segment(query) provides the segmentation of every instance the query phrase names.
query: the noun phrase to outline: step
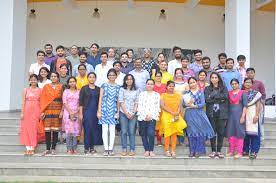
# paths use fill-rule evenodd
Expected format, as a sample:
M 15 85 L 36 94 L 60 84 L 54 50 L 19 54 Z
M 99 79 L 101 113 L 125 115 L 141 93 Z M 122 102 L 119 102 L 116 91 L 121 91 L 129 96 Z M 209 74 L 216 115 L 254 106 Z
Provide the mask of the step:
M 128 164 L 123 166 L 120 164 L 100 164 L 58 163 L 0 163 L 0 169 L 1 175 L 8 176 L 16 175 L 17 176 L 23 175 L 44 176 L 73 176 L 89 177 L 92 175 L 96 177 L 139 177 L 162 178 L 210 178 L 208 177 L 217 178 L 245 178 L 249 177 L 254 178 L 276 178 L 276 166 L 236 166 L 228 165 L 218 166 L 200 165 L 202 166 L 194 165 L 146 165 Z

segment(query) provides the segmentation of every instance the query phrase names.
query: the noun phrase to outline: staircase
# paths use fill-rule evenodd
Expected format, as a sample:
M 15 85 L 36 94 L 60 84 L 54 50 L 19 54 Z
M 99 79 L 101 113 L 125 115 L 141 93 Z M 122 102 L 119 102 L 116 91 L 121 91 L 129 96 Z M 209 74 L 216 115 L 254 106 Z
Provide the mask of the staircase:
M 102 157 L 103 146 L 95 147 L 98 151 L 98 155 L 83 155 L 83 145 L 78 145 L 79 155 L 66 155 L 66 146 L 63 144 L 58 144 L 57 149 L 58 155 L 42 157 L 41 154 L 45 149 L 45 144 L 40 144 L 37 150 L 37 154 L 31 157 L 22 155 L 25 147 L 20 145 L 19 140 L 19 113 L 0 113 L 0 182 L 50 182 L 137 182 L 141 183 L 150 182 L 168 182 L 172 183 L 183 182 L 231 183 L 235 182 L 250 183 L 257 182 L 268 183 L 276 183 L 276 121 L 272 121 L 266 120 L 265 128 L 266 130 L 265 140 L 262 145 L 258 158 L 254 161 L 247 158 L 243 158 L 236 160 L 232 158 L 218 159 L 211 159 L 207 157 L 201 157 L 197 159 L 192 159 L 188 157 L 189 152 L 187 146 L 177 146 L 177 158 L 175 159 L 165 157 L 163 147 L 159 147 L 155 146 L 155 152 L 158 156 L 151 158 L 146 158 L 142 156 L 144 151 L 142 145 L 140 136 L 136 136 L 136 157 L 120 157 L 120 136 L 116 136 L 115 149 L 116 156 L 110 157 Z M 227 153 L 227 143 L 225 142 L 222 152 Z M 210 148 L 208 145 L 206 153 L 210 153 Z

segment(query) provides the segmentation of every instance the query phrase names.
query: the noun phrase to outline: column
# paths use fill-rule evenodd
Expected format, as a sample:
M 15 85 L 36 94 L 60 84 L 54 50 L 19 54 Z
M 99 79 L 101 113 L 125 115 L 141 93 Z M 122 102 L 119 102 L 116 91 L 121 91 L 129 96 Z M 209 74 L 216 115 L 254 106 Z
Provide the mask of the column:
M 241 54 L 245 55 L 247 59 L 246 63 L 246 67 L 250 67 L 250 0 L 226 0 L 225 3 L 225 51 L 229 57 L 236 59 L 239 54 Z
M 1 22 L 2 30 L 1 28 L 0 41 L 1 39 L 0 49 L 2 53 L 0 57 L 1 63 L 0 82 L 1 80 L 0 99 L 0 111 L 3 111 L 19 109 L 21 108 L 22 94 L 22 90 L 24 86 L 25 55 L 26 41 L 26 26 L 27 4 L 27 0 L 9 0 L 7 1 L 1 1 L 0 12 L 0 17 L 4 17 Z

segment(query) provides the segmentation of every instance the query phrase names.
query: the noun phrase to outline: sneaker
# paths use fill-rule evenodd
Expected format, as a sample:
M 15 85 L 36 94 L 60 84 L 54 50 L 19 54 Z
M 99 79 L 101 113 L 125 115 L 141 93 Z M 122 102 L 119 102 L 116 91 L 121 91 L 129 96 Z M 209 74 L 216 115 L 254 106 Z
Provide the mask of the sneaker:
M 109 154 L 108 150 L 106 150 L 103 152 L 103 156 L 108 156 Z
M 199 158 L 200 156 L 200 154 L 199 153 L 195 153 L 195 158 Z
M 135 152 L 132 150 L 127 154 L 130 156 L 135 156 Z
M 223 159 L 224 157 L 224 156 L 221 152 L 217 152 L 216 155 L 219 159 Z
M 248 157 L 249 155 L 249 153 L 247 152 L 243 152 L 243 156 Z
M 56 153 L 57 155 L 56 150 L 52 149 L 51 151 L 51 155 L 56 155 Z
M 108 152 L 109 156 L 114 156 L 115 155 L 113 151 L 114 150 L 111 150 Z
M 190 158 L 194 158 L 195 157 L 195 153 L 190 153 L 189 156 Z
M 214 158 L 215 158 L 217 154 L 215 153 L 217 152 L 213 152 L 209 154 L 209 157 L 213 159 Z
M 252 160 L 256 159 L 257 157 L 257 153 L 252 153 L 249 155 L 249 159 Z

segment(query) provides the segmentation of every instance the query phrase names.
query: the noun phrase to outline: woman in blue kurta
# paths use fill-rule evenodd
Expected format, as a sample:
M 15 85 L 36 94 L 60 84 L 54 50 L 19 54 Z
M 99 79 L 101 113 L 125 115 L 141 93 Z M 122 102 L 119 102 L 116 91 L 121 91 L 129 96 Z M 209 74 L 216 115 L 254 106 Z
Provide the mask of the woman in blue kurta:
M 81 121 L 83 118 L 84 139 L 84 153 L 86 154 L 90 153 L 95 155 L 96 151 L 94 148 L 94 145 L 101 145 L 103 144 L 101 135 L 102 131 L 101 127 L 98 123 L 97 113 L 99 96 L 100 92 L 100 88 L 96 86 L 95 85 L 96 78 L 96 74 L 92 72 L 87 75 L 87 76 L 89 83 L 89 84 L 83 87 L 82 88 L 80 92 L 80 97 L 79 101 L 80 107 L 80 117 Z
M 190 155 L 190 157 L 200 157 L 198 156 L 203 155 L 206 153 L 205 146 L 205 141 L 210 138 L 214 137 L 215 134 L 210 123 L 206 114 L 203 108 L 205 105 L 204 93 L 199 90 L 197 84 L 197 79 L 193 77 L 191 77 L 188 81 L 189 86 L 190 90 L 183 95 L 183 102 L 184 106 L 186 109 L 185 113 L 184 118 L 187 123 L 188 127 L 186 128 L 186 132 L 189 139 Z
M 104 156 L 113 155 L 114 155 L 113 150 L 114 143 L 115 137 L 115 127 L 117 123 L 118 125 L 119 111 L 119 105 L 118 98 L 120 86 L 115 83 L 116 78 L 117 74 L 115 69 L 110 69 L 107 74 L 108 82 L 103 84 L 101 87 L 100 92 L 99 102 L 97 116 L 99 120 L 99 124 L 103 125 L 102 126 L 102 137 L 105 151 L 104 152 Z

